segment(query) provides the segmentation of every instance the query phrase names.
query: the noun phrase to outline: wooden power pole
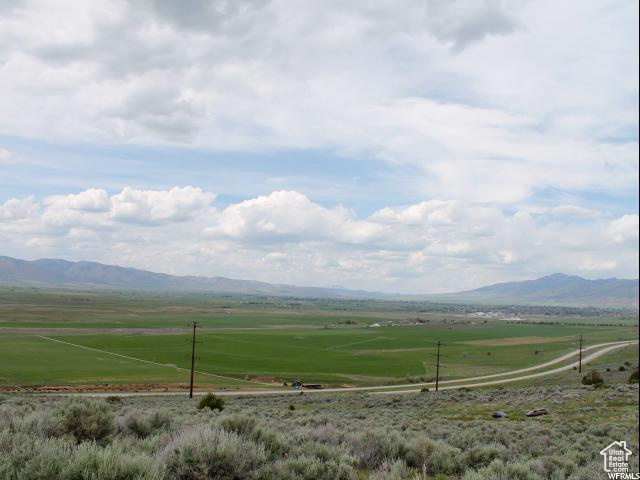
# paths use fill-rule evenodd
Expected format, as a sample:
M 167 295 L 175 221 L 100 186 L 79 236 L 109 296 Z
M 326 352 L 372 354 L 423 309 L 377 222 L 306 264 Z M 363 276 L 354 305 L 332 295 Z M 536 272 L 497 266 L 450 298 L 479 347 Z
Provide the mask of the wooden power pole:
M 193 398 L 194 373 L 195 361 L 195 355 L 196 335 L 196 331 L 197 323 L 193 322 L 192 346 L 191 360 L 190 379 L 189 398 Z
M 436 391 L 437 392 L 439 388 L 439 377 L 440 357 L 440 348 L 441 344 L 440 340 L 438 340 L 437 345 L 437 353 L 436 374 L 436 383 L 435 387 Z
M 578 370 L 579 374 L 581 373 L 582 365 L 582 354 L 583 346 L 582 348 L 583 342 L 583 337 L 581 334 L 579 337 L 579 366 Z

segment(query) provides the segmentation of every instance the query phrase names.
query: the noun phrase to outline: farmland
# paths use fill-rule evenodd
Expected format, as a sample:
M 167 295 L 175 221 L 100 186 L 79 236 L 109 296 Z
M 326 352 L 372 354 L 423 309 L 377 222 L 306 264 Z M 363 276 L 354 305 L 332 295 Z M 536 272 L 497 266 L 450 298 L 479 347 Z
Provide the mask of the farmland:
M 198 322 L 196 383 L 199 387 L 258 388 L 272 387 L 294 379 L 331 386 L 365 386 L 432 381 L 435 375 L 435 342 L 442 341 L 441 380 L 495 374 L 539 364 L 576 349 L 578 336 L 582 334 L 585 346 L 607 342 L 637 339 L 637 314 L 574 309 L 553 311 L 524 309 L 524 313 L 502 307 L 490 316 L 477 315 L 480 307 L 441 305 L 415 302 L 342 300 L 317 300 L 269 297 L 188 295 L 16 288 L 0 290 L 0 386 L 59 385 L 83 386 L 156 385 L 166 389 L 185 387 L 190 359 L 189 322 Z

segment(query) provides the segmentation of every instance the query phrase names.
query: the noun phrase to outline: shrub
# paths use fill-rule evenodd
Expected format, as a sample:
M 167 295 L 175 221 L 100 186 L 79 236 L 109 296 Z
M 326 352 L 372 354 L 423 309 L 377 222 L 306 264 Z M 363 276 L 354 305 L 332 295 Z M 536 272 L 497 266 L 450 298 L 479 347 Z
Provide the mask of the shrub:
M 389 431 L 375 430 L 373 431 L 367 431 L 359 435 L 352 437 L 351 446 L 353 453 L 358 460 L 361 468 L 375 469 L 385 460 L 395 459 L 403 456 L 405 451 L 405 446 L 403 441 L 397 431 Z
M 582 382 L 582 384 L 587 385 L 597 385 L 605 383 L 601 375 L 597 371 L 593 370 L 583 377 Z
M 21 423 L 23 431 L 46 437 L 60 437 L 68 433 L 66 428 L 60 416 L 50 411 L 35 410 L 23 418 Z
M 476 469 L 477 468 L 487 466 L 494 460 L 508 455 L 508 451 L 505 446 L 498 444 L 491 444 L 487 445 L 478 445 L 471 448 L 465 452 L 465 462 L 468 467 Z
M 636 368 L 629 378 L 628 383 L 632 384 L 636 384 L 639 383 L 639 370 L 640 369 Z
M 626 371 L 626 367 L 623 365 L 622 365 L 617 369 L 622 372 L 622 371 Z
M 411 440 L 408 445 L 405 457 L 410 466 L 421 469 L 430 461 L 431 454 L 435 448 L 436 441 L 422 435 L 420 435 Z
M 543 478 L 529 470 L 529 466 L 518 463 L 508 463 L 506 464 L 499 460 L 496 460 L 488 466 L 476 471 L 468 471 L 462 478 L 462 480 L 541 480 Z
M 372 480 L 402 480 L 411 478 L 409 469 L 403 460 L 387 460 L 381 464 L 379 468 L 369 477 Z
M 166 470 L 168 478 L 179 480 L 204 479 L 220 480 L 233 479 L 241 479 L 250 477 L 260 465 L 264 463 L 266 459 L 264 448 L 251 440 L 241 437 L 235 433 L 210 427 L 193 428 L 181 434 L 166 447 Z
M 255 419 L 251 417 L 240 415 L 233 415 L 231 416 L 223 417 L 220 422 L 220 424 L 224 430 L 238 434 L 238 435 L 247 436 L 251 435 L 255 428 L 257 423 Z
M 292 411 L 296 410 L 296 409 L 295 405 L 291 404 L 290 404 L 288 408 L 288 409 Z
M 333 446 L 338 446 L 342 441 L 344 434 L 334 425 L 330 423 L 318 426 L 309 431 L 306 436 L 306 440 Z
M 431 456 L 431 469 L 433 474 L 458 475 L 464 471 L 465 467 L 462 454 L 460 450 L 445 443 L 441 443 L 436 447 Z
M 66 432 L 70 434 L 79 442 L 90 440 L 96 441 L 101 440 L 108 436 L 114 430 L 113 416 L 106 403 L 97 400 L 89 399 L 75 399 L 66 404 L 58 410 L 58 416 Z
M 116 442 L 105 447 L 101 447 L 93 442 L 87 442 L 78 446 L 74 457 L 68 468 L 60 478 L 67 480 L 155 480 L 162 477 L 162 470 L 152 457 L 136 452 L 132 445 L 126 442 Z
M 460 473 L 464 470 L 464 464 L 461 452 L 458 448 L 453 447 L 442 441 L 436 440 L 420 435 L 412 440 L 408 446 L 405 457 L 409 465 L 430 474 L 443 474 L 452 475 Z
M 169 415 L 165 412 L 156 410 L 146 415 L 142 415 L 137 411 L 130 412 L 121 420 L 120 425 L 121 430 L 127 433 L 130 433 L 139 438 L 145 438 L 160 429 L 168 429 L 171 423 Z
M 334 460 L 324 461 L 314 456 L 300 455 L 295 457 L 277 461 L 272 465 L 265 468 L 260 472 L 259 476 L 260 480 L 278 480 L 282 479 L 309 480 L 356 480 L 357 474 L 353 464 L 354 460 L 349 457 L 344 457 L 338 461 Z
M 257 426 L 252 433 L 251 438 L 256 442 L 264 446 L 267 453 L 271 459 L 279 458 L 288 453 L 290 446 L 286 439 L 280 434 Z
M 151 428 L 139 412 L 135 411 L 136 412 L 130 412 L 125 416 L 117 420 L 119 431 L 126 434 L 131 434 L 140 438 L 143 438 L 149 435 Z
M 216 409 L 219 411 L 223 411 L 225 402 L 223 398 L 218 397 L 211 393 L 209 393 L 204 397 L 202 398 L 198 404 L 197 408 L 200 409 L 208 408 L 212 410 Z
M 65 467 L 68 463 L 75 444 L 71 439 L 63 438 L 47 438 L 41 439 L 25 433 L 15 433 L 5 430 L 0 432 L 0 478 L 9 479 L 40 480 L 62 478 Z
M 279 458 L 288 451 L 288 445 L 285 439 L 279 434 L 258 425 L 255 418 L 237 414 L 235 415 L 223 417 L 220 421 L 220 426 L 225 430 L 236 434 L 251 440 L 262 445 L 269 457 L 273 459 Z
M 569 459 L 556 456 L 543 456 L 527 462 L 531 471 L 543 478 L 568 478 L 576 469 L 576 465 Z

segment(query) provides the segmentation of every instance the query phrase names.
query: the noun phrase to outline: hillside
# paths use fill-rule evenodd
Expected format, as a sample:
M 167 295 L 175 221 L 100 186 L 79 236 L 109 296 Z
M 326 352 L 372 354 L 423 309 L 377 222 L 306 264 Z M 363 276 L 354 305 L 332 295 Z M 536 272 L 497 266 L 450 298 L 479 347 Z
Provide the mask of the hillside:
M 559 273 L 532 280 L 494 284 L 469 291 L 440 295 L 395 295 L 341 288 L 307 287 L 228 278 L 216 276 L 178 276 L 86 261 L 73 262 L 59 259 L 43 259 L 28 261 L 0 255 L 0 284 L 15 285 L 85 286 L 147 290 L 204 291 L 246 294 L 327 298 L 377 298 L 419 300 L 438 302 L 516 304 L 543 304 L 580 306 L 638 307 L 638 279 L 619 279 L 615 278 L 591 280 Z
M 239 280 L 216 276 L 211 277 L 193 276 L 178 276 L 86 261 L 73 262 L 59 259 L 42 259 L 31 261 L 22 260 L 0 255 L 0 284 L 9 285 L 37 285 L 77 287 L 81 285 L 86 286 L 148 290 L 197 291 L 209 291 L 245 294 L 256 294 L 282 296 L 321 297 L 352 297 L 375 296 L 375 293 L 337 288 L 303 287 L 246 280 Z
M 579 305 L 638 306 L 638 279 L 622 279 L 614 278 L 590 280 L 577 276 L 573 276 L 557 273 L 533 280 L 493 284 L 473 290 L 456 294 L 457 297 L 471 300 L 475 299 L 489 302 L 532 303 L 541 303 Z

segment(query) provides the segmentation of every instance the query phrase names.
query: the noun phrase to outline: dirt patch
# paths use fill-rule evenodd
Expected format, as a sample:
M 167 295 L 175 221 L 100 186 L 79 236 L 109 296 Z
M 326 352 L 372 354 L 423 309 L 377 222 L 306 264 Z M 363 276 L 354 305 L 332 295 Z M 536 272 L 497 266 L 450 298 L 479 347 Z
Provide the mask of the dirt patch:
M 460 343 L 472 345 L 493 346 L 501 346 L 524 345 L 541 344 L 562 342 L 574 339 L 574 337 L 551 337 L 529 336 L 527 337 L 515 337 L 491 339 L 476 340 L 461 342 Z
M 158 384 L 133 384 L 111 385 L 79 385 L 75 386 L 63 385 L 36 385 L 30 386 L 0 385 L 0 393 L 69 393 L 92 392 L 145 392 L 188 391 L 189 384 L 170 384 L 160 383 Z M 238 388 L 226 386 L 222 387 L 208 386 L 194 386 L 194 390 L 200 391 L 227 390 L 234 390 Z

